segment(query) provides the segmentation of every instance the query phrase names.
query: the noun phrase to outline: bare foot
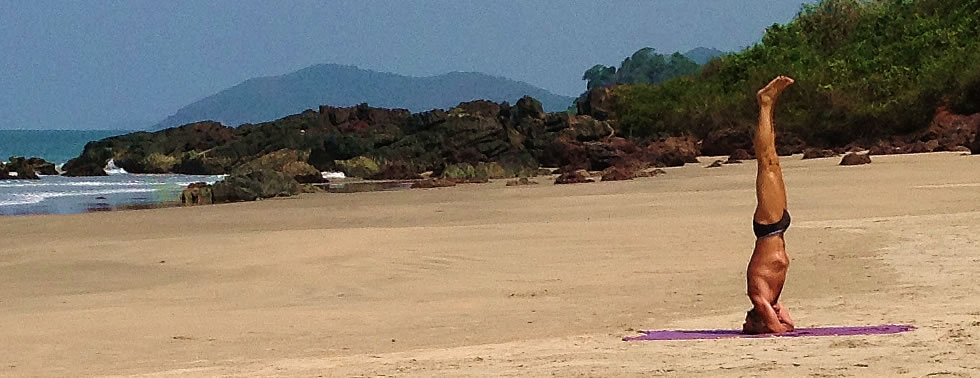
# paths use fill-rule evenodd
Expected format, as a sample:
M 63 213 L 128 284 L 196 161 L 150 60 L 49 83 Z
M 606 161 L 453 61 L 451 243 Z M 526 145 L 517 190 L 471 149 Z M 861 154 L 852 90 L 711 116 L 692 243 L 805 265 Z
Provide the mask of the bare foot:
M 757 93 L 757 100 L 760 105 L 771 106 L 782 91 L 787 87 L 793 84 L 795 82 L 792 78 L 785 76 L 779 76 L 771 81 L 768 85 L 761 89 Z

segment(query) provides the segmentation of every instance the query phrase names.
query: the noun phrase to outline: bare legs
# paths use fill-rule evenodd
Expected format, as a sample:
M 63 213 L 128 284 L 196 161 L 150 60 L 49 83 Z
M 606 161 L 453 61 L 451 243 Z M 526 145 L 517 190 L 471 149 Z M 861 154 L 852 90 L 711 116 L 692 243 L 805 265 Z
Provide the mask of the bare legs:
M 747 269 L 747 293 L 754 309 L 747 314 L 743 331 L 750 334 L 787 332 L 794 328 L 793 322 L 784 306 L 778 302 L 784 283 L 789 263 L 782 234 L 759 236 Z M 760 108 L 760 117 L 754 140 L 754 144 L 758 167 L 756 185 L 758 203 L 753 218 L 755 222 L 766 225 L 778 223 L 782 217 L 787 205 L 786 192 L 778 156 L 775 146 L 775 135 L 772 121 L 774 104 L 782 90 L 794 83 L 791 78 L 780 75 L 757 93 L 757 98 Z
M 774 224 L 781 219 L 787 203 L 784 183 L 778 156 L 775 146 L 775 136 L 772 119 L 773 115 L 773 107 L 779 95 L 783 90 L 794 82 L 791 78 L 784 76 L 779 76 L 762 89 L 757 92 L 757 97 L 760 107 L 760 114 L 754 140 L 754 146 L 758 167 L 756 183 L 756 188 L 758 204 L 754 216 L 756 222 L 762 224 Z

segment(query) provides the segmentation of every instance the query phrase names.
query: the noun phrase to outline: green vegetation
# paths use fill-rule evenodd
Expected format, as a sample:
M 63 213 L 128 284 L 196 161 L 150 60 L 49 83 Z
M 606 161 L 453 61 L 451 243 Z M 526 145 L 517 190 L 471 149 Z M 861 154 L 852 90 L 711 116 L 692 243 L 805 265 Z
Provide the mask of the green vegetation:
M 775 76 L 786 75 L 796 78 L 796 84 L 782 96 L 777 112 L 779 128 L 793 133 L 813 144 L 841 145 L 856 140 L 867 140 L 909 133 L 926 127 L 938 106 L 949 106 L 953 111 L 968 114 L 980 111 L 980 25 L 980 0 L 949 1 L 943 0 L 826 0 L 816 4 L 804 6 L 797 18 L 788 24 L 770 26 L 760 43 L 736 54 L 727 55 L 709 62 L 697 75 L 677 77 L 659 84 L 641 84 L 618 86 L 614 91 L 620 134 L 641 137 L 688 134 L 701 137 L 715 129 L 749 127 L 755 123 L 757 115 L 755 92 Z M 606 80 L 607 71 L 596 68 L 586 73 L 597 81 Z
M 683 75 L 690 75 L 696 73 L 699 67 L 698 63 L 678 52 L 668 56 L 656 53 L 654 48 L 646 47 L 637 51 L 631 56 L 624 59 L 619 68 L 605 66 L 600 64 L 594 66 L 585 72 L 582 79 L 587 81 L 587 90 L 621 84 L 656 84 L 668 79 Z

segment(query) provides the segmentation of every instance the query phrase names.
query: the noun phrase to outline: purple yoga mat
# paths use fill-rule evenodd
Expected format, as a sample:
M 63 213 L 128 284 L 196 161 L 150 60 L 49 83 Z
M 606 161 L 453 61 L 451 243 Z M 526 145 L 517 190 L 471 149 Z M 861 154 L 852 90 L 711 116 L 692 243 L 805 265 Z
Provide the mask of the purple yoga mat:
M 882 335 L 906 332 L 916 328 L 910 325 L 877 325 L 875 326 L 835 327 L 801 328 L 791 332 L 776 334 L 747 335 L 737 330 L 669 330 L 643 331 L 641 335 L 622 338 L 625 341 L 681 340 L 703 339 L 748 338 L 791 337 L 826 336 Z

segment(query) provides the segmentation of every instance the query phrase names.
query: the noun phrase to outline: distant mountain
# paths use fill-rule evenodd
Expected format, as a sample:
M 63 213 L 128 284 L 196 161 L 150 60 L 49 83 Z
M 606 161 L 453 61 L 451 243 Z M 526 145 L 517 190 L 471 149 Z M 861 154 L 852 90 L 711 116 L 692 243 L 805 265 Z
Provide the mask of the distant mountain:
M 691 50 L 683 54 L 698 64 L 703 65 L 712 59 L 716 57 L 721 56 L 728 53 L 726 52 L 712 48 L 699 47 Z
M 478 99 L 485 99 L 497 102 L 508 101 L 513 104 L 521 97 L 528 95 L 540 101 L 546 111 L 562 111 L 572 104 L 574 98 L 554 94 L 526 83 L 480 73 L 456 72 L 431 77 L 413 77 L 367 70 L 345 65 L 325 64 L 312 66 L 280 76 L 254 78 L 186 106 L 151 128 L 161 129 L 204 120 L 212 120 L 234 126 L 246 123 L 255 123 L 273 120 L 322 105 L 349 106 L 366 103 L 374 107 L 408 109 L 414 112 L 451 108 L 462 102 Z

